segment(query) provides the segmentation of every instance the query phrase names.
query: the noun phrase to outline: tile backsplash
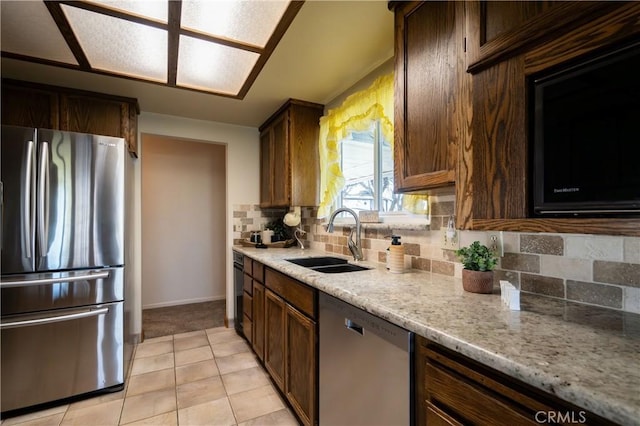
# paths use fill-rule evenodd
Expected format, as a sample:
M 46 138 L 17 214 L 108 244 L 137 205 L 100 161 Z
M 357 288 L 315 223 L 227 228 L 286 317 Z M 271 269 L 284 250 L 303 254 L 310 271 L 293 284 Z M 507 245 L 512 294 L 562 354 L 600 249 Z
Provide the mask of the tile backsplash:
M 640 313 L 640 238 L 634 237 L 574 234 L 503 232 L 505 253 L 496 269 L 495 280 L 507 280 L 524 292 L 536 293 L 556 298 L 636 313 Z M 405 265 L 407 269 L 417 269 L 445 275 L 461 277 L 462 265 L 452 250 L 442 250 L 442 231 L 450 215 L 454 213 L 454 195 L 431 197 L 431 224 L 419 226 L 403 224 L 363 224 L 362 244 L 365 261 L 385 263 L 390 234 L 400 235 L 405 249 Z M 335 233 L 327 233 L 325 229 L 326 220 L 316 219 L 316 208 L 302 208 L 302 226 L 306 233 L 306 244 L 317 250 L 351 256 L 346 244 L 351 226 L 336 227 Z M 259 230 L 261 225 L 284 215 L 286 211 L 260 211 L 257 206 L 234 206 L 234 243 L 239 238 L 248 238 L 252 230 Z M 460 245 L 465 246 L 477 240 L 489 246 L 489 233 L 482 231 L 459 231 Z

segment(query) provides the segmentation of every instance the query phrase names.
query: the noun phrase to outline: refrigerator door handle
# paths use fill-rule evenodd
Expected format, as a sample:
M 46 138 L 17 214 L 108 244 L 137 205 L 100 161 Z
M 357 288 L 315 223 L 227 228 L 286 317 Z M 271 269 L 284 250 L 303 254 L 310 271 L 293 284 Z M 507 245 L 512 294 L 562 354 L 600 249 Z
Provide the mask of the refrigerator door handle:
M 32 258 L 32 251 L 31 253 L 33 239 L 32 232 L 32 175 L 34 141 L 28 141 L 26 145 L 26 155 L 24 167 L 24 174 L 23 179 L 25 191 L 21 191 L 21 205 L 22 221 L 21 219 L 22 229 L 21 235 L 22 237 L 22 249 L 26 258 Z
M 50 317 L 4 323 L 0 323 L 0 329 L 4 329 L 15 328 L 39 325 L 71 320 L 95 316 L 103 315 L 109 312 L 109 307 L 94 309 L 90 309 L 80 312 Z
M 40 180 L 39 179 L 38 198 L 38 216 L 39 256 L 42 257 L 46 256 L 48 252 L 48 240 L 49 188 L 49 142 L 41 142 L 41 146 L 39 170 Z
M 87 280 L 91 280 L 104 279 L 109 277 L 109 271 L 102 271 L 100 272 L 91 272 L 87 274 L 49 278 L 45 278 L 26 280 L 9 281 L 3 280 L 0 284 L 0 288 L 19 287 L 23 287 L 36 285 L 51 284 L 62 282 L 69 282 Z

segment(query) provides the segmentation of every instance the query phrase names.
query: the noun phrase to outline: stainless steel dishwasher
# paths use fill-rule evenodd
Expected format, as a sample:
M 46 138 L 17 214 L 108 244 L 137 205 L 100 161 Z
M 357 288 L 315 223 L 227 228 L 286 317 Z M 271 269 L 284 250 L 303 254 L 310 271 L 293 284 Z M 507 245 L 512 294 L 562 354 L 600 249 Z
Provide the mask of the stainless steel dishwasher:
M 319 425 L 324 426 L 359 425 L 406 426 L 414 423 L 413 407 L 412 372 L 413 333 L 326 294 L 321 292 L 319 300 Z

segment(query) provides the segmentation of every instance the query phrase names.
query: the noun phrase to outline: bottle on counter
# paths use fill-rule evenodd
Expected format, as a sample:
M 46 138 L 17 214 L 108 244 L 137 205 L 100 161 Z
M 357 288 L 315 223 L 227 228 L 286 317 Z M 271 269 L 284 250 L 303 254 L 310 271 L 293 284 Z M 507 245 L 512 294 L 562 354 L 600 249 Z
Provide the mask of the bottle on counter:
M 391 236 L 392 241 L 391 245 L 388 250 L 387 263 L 388 268 L 391 273 L 404 273 L 404 247 L 400 241 L 401 237 L 396 235 Z

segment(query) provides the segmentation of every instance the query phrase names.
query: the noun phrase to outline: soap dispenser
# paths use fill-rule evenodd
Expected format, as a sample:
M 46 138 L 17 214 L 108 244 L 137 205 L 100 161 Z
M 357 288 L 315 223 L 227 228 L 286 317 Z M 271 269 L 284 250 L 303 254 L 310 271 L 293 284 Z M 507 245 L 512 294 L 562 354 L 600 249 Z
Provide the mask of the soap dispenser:
M 404 247 L 400 241 L 401 237 L 396 235 L 391 235 L 392 242 L 389 248 L 388 259 L 388 268 L 391 273 L 404 273 Z

